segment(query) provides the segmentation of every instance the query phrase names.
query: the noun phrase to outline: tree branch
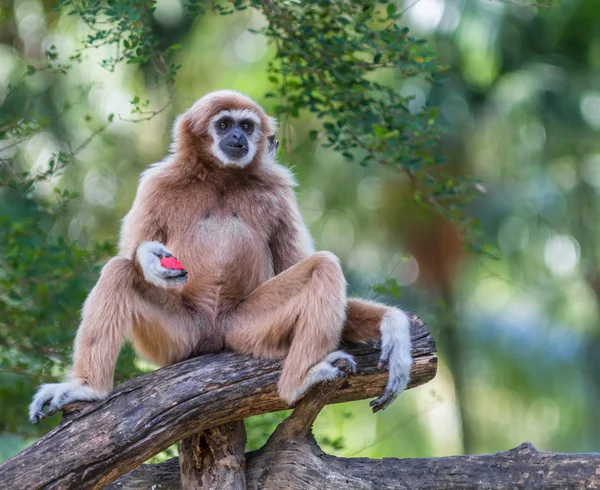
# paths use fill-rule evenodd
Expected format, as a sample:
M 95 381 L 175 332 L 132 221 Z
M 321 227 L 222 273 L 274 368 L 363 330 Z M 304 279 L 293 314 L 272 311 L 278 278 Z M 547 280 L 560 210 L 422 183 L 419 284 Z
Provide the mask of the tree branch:
M 246 490 L 246 469 L 244 451 L 245 451 L 246 437 L 244 422 L 239 420 L 206 430 L 183 439 L 178 445 L 181 486 L 182 490 L 211 490 L 216 489 L 239 490 Z
M 79 404 L 76 410 L 60 425 L 27 449 L 0 465 L 0 489 L 16 489 L 101 488 L 169 446 L 195 433 L 254 415 L 289 408 L 277 397 L 276 384 L 281 368 L 281 361 L 257 359 L 226 352 L 192 359 L 136 378 L 120 385 L 103 402 Z M 348 377 L 348 382 L 333 395 L 330 401 L 334 403 L 373 397 L 381 394 L 387 380 L 387 373 L 377 368 L 380 351 L 377 346 L 365 344 L 347 349 L 355 356 L 358 367 L 357 375 Z M 435 344 L 426 327 L 416 316 L 411 315 L 414 362 L 410 387 L 415 387 L 432 379 L 436 372 Z
M 539 452 L 528 442 L 512 450 L 495 454 L 413 459 L 386 458 L 382 460 L 362 458 L 340 458 L 324 454 L 310 435 L 303 435 L 278 445 L 277 450 L 253 452 L 247 455 L 248 472 L 247 477 L 249 490 L 303 490 L 307 488 L 342 488 L 346 490 L 367 490 L 375 488 L 389 490 L 428 490 L 432 489 L 459 490 L 502 490 L 513 488 L 529 490 L 600 488 L 600 454 L 572 454 Z M 162 490 L 180 490 L 177 457 L 158 465 L 144 465 L 121 478 L 106 490 L 145 490 L 155 485 Z

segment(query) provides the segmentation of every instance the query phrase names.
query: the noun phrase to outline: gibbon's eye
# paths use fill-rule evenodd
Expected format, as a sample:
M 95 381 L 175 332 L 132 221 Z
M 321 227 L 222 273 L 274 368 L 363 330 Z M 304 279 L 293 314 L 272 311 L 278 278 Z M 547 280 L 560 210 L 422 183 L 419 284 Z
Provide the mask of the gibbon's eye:
M 231 124 L 231 123 L 229 120 L 225 119 L 221 120 L 217 123 L 218 130 L 225 130 L 229 128 Z
M 243 121 L 240 126 L 243 131 L 247 133 L 251 133 L 252 132 L 254 128 L 254 124 L 250 121 Z

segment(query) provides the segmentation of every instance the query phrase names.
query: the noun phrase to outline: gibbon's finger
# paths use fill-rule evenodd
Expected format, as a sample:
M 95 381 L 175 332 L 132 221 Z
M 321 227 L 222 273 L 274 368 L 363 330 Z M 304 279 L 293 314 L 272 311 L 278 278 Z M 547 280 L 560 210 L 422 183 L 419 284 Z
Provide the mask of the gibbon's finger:
M 187 275 L 182 277 L 169 278 L 165 279 L 165 280 L 168 286 L 172 287 L 173 286 L 181 286 L 187 283 L 188 282 Z
M 168 277 L 164 279 L 166 283 L 170 286 L 183 285 L 187 283 L 188 279 L 187 274 L 183 275 L 179 275 L 174 277 Z
M 187 277 L 188 273 L 186 270 L 162 269 L 164 270 L 161 271 L 161 275 L 166 278 L 176 278 Z

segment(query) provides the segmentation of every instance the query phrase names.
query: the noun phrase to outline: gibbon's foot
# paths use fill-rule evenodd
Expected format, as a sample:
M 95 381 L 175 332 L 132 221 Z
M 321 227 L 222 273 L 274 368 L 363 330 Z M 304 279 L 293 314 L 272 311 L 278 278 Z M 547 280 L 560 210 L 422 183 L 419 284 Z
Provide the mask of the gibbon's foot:
M 374 413 L 388 407 L 405 388 L 410 380 L 410 372 L 413 361 L 411 351 L 410 322 L 407 315 L 401 310 L 394 308 L 384 315 L 381 326 L 381 356 L 378 366 L 381 370 L 386 364 L 389 369 L 388 381 L 382 395 L 369 403 Z
M 345 370 L 352 374 L 356 374 L 356 363 L 351 355 L 341 351 L 334 351 L 328 355 L 325 359 L 314 366 L 308 371 L 303 382 L 298 389 L 293 392 L 288 400 L 284 400 L 290 404 L 294 403 L 305 394 L 316 384 L 325 381 L 330 381 L 347 376 Z M 338 366 L 333 366 L 335 362 Z
M 137 249 L 137 259 L 143 271 L 145 279 L 156 286 L 166 288 L 179 286 L 187 283 L 187 272 L 179 262 L 175 259 L 171 253 L 165 246 L 158 242 L 142 242 Z
M 69 382 L 46 384 L 40 386 L 29 407 L 29 419 L 31 423 L 36 424 L 47 416 L 51 416 L 59 410 L 65 405 L 77 401 L 85 401 L 100 400 L 106 397 L 108 393 L 99 392 L 87 385 L 69 381 Z M 49 405 L 46 414 L 44 410 L 45 405 Z

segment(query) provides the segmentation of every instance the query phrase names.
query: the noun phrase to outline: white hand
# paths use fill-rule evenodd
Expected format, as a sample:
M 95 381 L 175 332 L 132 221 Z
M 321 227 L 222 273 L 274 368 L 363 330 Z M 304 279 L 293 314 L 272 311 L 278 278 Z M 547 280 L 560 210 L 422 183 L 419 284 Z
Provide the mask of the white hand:
M 137 259 L 142 268 L 146 280 L 156 286 L 166 288 L 179 286 L 187 282 L 187 271 L 171 269 L 161 266 L 161 259 L 165 257 L 173 256 L 166 246 L 158 242 L 142 242 L 139 246 L 136 253 Z

